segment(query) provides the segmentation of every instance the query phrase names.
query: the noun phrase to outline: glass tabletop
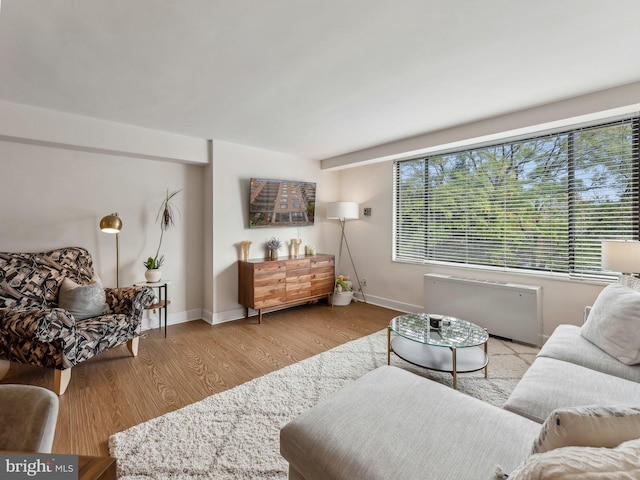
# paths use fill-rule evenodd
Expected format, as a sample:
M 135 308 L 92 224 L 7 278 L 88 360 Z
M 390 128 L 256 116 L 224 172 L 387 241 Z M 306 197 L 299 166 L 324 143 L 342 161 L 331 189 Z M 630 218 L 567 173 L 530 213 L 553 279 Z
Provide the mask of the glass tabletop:
M 394 333 L 410 340 L 425 344 L 436 346 L 461 348 L 477 346 L 486 343 L 489 337 L 485 329 L 468 321 L 453 317 L 431 314 L 407 314 L 393 318 L 389 326 Z M 431 326 L 431 320 L 441 325 L 436 328 Z

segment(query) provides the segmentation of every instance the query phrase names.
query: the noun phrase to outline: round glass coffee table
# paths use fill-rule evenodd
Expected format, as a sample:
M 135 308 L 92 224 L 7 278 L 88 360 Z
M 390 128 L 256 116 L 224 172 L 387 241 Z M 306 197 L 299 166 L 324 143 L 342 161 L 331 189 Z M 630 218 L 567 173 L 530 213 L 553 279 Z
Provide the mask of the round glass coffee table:
M 457 390 L 457 374 L 483 370 L 486 379 L 488 359 L 487 348 L 488 334 L 484 328 L 467 321 L 453 317 L 431 314 L 405 314 L 392 319 L 388 328 L 388 365 L 392 352 L 407 362 L 432 370 L 451 373 L 453 377 L 453 388 Z M 395 336 L 392 340 L 392 332 Z

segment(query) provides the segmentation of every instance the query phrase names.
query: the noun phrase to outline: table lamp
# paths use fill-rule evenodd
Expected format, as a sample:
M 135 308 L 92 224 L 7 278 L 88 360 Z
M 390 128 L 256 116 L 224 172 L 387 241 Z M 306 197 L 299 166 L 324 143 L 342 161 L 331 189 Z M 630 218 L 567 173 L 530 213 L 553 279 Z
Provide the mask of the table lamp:
M 627 274 L 637 273 L 640 272 L 640 241 L 636 240 L 603 240 L 601 243 L 601 262 L 603 270 L 615 271 Z

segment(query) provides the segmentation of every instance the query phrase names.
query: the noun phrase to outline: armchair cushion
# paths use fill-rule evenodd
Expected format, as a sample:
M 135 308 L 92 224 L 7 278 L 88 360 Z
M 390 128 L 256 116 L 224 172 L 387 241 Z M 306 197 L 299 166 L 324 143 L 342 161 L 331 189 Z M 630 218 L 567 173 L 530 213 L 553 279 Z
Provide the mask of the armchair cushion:
M 53 309 L 26 309 L 22 310 L 4 309 L 0 309 L 1 330 L 22 338 L 26 340 L 36 340 L 44 342 L 51 342 L 68 337 L 75 337 L 76 331 L 75 320 L 65 310 L 57 308 Z
M 90 285 L 79 285 L 66 277 L 60 285 L 58 306 L 72 314 L 78 320 L 99 316 L 104 314 L 106 307 L 106 298 L 104 288 L 98 277 Z

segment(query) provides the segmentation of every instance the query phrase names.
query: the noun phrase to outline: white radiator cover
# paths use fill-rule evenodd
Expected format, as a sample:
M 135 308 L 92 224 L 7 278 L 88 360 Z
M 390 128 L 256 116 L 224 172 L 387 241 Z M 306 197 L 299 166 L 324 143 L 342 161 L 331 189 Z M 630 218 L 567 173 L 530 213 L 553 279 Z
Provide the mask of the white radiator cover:
M 483 280 L 440 274 L 425 274 L 424 279 L 425 303 L 425 313 L 431 313 L 452 316 L 467 320 L 485 328 L 490 334 L 537 346 L 542 346 L 542 287 L 538 286 Z

